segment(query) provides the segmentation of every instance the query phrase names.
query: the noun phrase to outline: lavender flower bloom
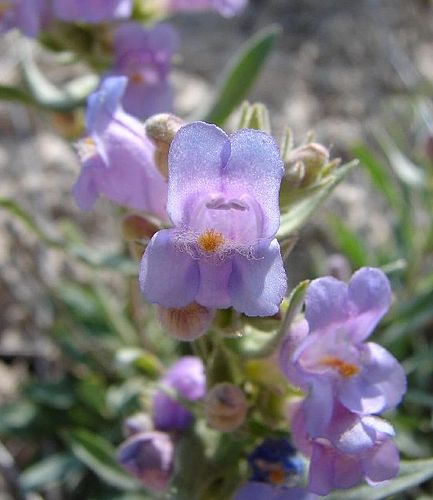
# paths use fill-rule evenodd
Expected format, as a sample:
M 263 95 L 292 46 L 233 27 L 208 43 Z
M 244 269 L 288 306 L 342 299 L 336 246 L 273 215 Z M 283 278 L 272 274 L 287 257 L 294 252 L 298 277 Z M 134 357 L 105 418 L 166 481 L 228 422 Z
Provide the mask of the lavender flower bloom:
M 131 474 L 141 481 L 145 487 L 155 491 L 161 491 L 167 488 L 172 476 L 174 469 L 174 445 L 169 435 L 165 433 L 156 431 L 134 434 L 120 446 L 117 454 L 117 458 L 120 464 Z
M 47 6 L 44 0 L 4 0 L 0 2 L 0 33 L 16 28 L 29 37 L 35 37 L 38 35 L 42 18 L 46 13 Z
M 306 298 L 305 320 L 293 326 L 280 352 L 280 365 L 291 382 L 309 393 L 304 405 L 307 431 L 312 436 L 320 436 L 328 425 L 332 415 L 334 403 L 338 401 L 351 411 L 362 415 L 373 414 L 395 407 L 400 401 L 406 389 L 406 381 L 403 369 L 392 355 L 376 343 L 363 343 L 390 306 L 391 300 L 391 290 L 388 280 L 382 271 L 372 268 L 363 268 L 355 273 L 348 285 L 333 278 L 327 277 L 314 280 L 309 287 Z
M 251 481 L 245 484 L 238 489 L 234 496 L 234 500 L 314 500 L 319 499 L 319 497 L 303 488 L 288 488 L 260 482 Z
M 166 218 L 165 208 L 167 188 L 166 182 L 155 166 L 153 158 L 154 147 L 146 136 L 142 125 L 139 121 L 125 113 L 120 104 L 127 82 L 126 77 L 112 77 L 105 80 L 100 88 L 89 97 L 86 115 L 86 127 L 89 135 L 78 143 L 78 151 L 83 163 L 83 168 L 73 190 L 76 201 L 80 208 L 87 210 L 92 208 L 100 193 L 118 204 L 134 209 L 154 213 L 162 218 Z
M 194 301 L 211 309 L 232 307 L 250 316 L 266 316 L 276 314 L 286 290 L 286 277 L 278 243 L 274 237 L 279 225 L 278 195 L 284 166 L 273 138 L 260 131 L 247 129 L 240 130 L 229 136 L 216 126 L 201 122 L 197 122 L 182 127 L 175 136 L 169 151 L 169 185 L 167 210 L 175 228 L 159 231 L 152 239 L 143 257 L 140 275 L 141 290 L 148 301 L 167 307 L 184 307 Z
M 71 22 L 100 23 L 113 20 L 129 18 L 132 12 L 133 0 L 53 0 L 53 7 L 55 17 L 61 20 Z
M 197 12 L 209 10 L 215 10 L 225 17 L 231 17 L 241 12 L 247 6 L 247 0 L 166 0 L 166 10 L 173 13 L 185 11 L 190 12 Z
M 179 359 L 166 373 L 160 382 L 170 389 L 174 389 L 184 400 L 194 401 L 198 400 L 205 395 L 206 387 L 206 378 L 204 365 L 200 358 L 192 356 L 186 356 Z M 153 398 L 153 418 L 154 424 L 157 429 L 166 431 L 186 429 L 193 421 L 193 415 L 179 403 L 162 391 L 158 391 Z
M 139 118 L 144 119 L 154 114 L 164 112 L 170 112 L 172 108 L 173 94 L 168 79 L 172 56 L 178 44 L 177 32 L 168 24 L 160 24 L 148 30 L 138 23 L 129 22 L 122 25 L 116 30 L 114 40 L 114 54 L 115 60 L 113 69 L 108 73 L 112 75 L 123 75 L 128 77 L 128 83 L 122 103 L 127 112 Z
M 295 445 L 305 454 L 310 457 L 310 463 L 308 489 L 320 495 L 325 495 L 334 489 L 341 489 L 353 487 L 365 478 L 372 485 L 377 484 L 395 477 L 399 469 L 399 456 L 398 451 L 391 439 L 394 434 L 394 430 L 390 424 L 380 418 L 372 416 L 360 416 L 350 412 L 341 405 L 336 404 L 330 423 L 320 438 L 315 439 L 308 435 L 305 425 L 305 405 L 300 406 L 292 422 L 292 434 Z

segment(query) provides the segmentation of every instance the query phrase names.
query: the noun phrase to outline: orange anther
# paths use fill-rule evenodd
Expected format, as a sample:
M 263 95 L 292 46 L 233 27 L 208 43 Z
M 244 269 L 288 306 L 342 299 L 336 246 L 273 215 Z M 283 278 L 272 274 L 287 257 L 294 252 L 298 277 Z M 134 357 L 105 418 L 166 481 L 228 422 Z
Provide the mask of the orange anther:
M 224 239 L 223 234 L 212 229 L 204 231 L 198 238 L 197 242 L 199 246 L 204 252 L 209 253 L 213 253 L 219 250 L 224 243 Z

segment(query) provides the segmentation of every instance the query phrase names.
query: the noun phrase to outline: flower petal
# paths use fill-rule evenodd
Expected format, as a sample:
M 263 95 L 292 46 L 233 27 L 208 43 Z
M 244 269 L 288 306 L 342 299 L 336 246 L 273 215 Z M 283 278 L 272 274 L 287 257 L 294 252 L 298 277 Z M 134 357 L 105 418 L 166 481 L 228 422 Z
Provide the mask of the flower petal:
M 321 495 L 327 495 L 334 487 L 333 481 L 334 475 L 334 461 L 333 450 L 317 443 L 313 444 L 308 477 L 308 482 L 307 489 L 312 492 Z
M 325 330 L 344 321 L 348 318 L 349 314 L 347 295 L 347 285 L 344 283 L 332 277 L 324 277 L 312 281 L 307 291 L 305 303 L 306 302 L 305 317 L 308 322 L 310 327 L 310 331 L 321 330 Z
M 250 129 L 241 129 L 230 136 L 231 148 L 230 156 L 223 170 L 224 182 L 224 188 L 226 192 L 238 192 L 247 193 L 255 199 L 262 210 L 263 219 L 262 238 L 272 238 L 276 233 L 279 226 L 279 192 L 281 179 L 284 171 L 284 166 L 280 156 L 278 147 L 272 137 L 261 131 Z
M 314 379 L 311 384 L 310 388 L 310 392 L 304 403 L 305 427 L 307 433 L 312 437 L 319 437 L 323 435 L 331 420 L 334 407 L 334 400 L 333 387 L 331 381 L 324 377 L 321 379 Z
M 86 211 L 92 209 L 98 196 L 98 189 L 94 174 L 94 168 L 104 168 L 103 164 L 99 157 L 98 157 L 84 164 L 82 168 L 79 176 L 72 190 L 74 198 L 79 208 Z
M 397 475 L 399 470 L 399 454 L 398 450 L 391 439 L 387 439 L 380 445 L 375 447 L 365 460 L 363 462 L 364 469 L 366 478 L 370 484 L 376 484 L 391 479 Z
M 264 243 L 257 248 L 256 254 L 251 258 L 240 255 L 233 256 L 233 270 L 229 282 L 229 290 L 232 306 L 238 311 L 250 316 L 270 316 L 276 314 L 287 289 L 287 280 L 278 242 L 275 238 L 269 243 Z
M 154 235 L 143 256 L 140 272 L 140 288 L 146 300 L 151 303 L 157 303 L 166 307 L 183 307 L 194 301 L 199 285 L 199 271 L 197 262 L 189 254 L 180 252 L 173 241 L 173 230 L 162 230 Z
M 361 351 L 362 367 L 362 371 L 359 376 L 348 379 L 340 386 L 339 394 L 341 402 L 352 411 L 363 414 L 369 414 L 378 413 L 388 409 L 394 408 L 401 400 L 406 390 L 406 378 L 403 369 L 396 359 L 385 349 L 379 345 L 374 343 L 368 343 L 363 346 Z
M 196 302 L 208 308 L 215 309 L 228 308 L 231 304 L 228 287 L 229 280 L 232 270 L 232 260 L 230 259 L 211 261 L 204 259 L 199 260 L 200 282 L 199 289 L 196 298 Z
M 202 122 L 196 122 L 185 126 L 178 131 L 171 144 L 169 154 L 169 182 L 167 211 L 172 221 L 175 226 L 184 226 L 188 218 L 188 205 L 194 201 L 194 197 L 202 193 L 221 192 L 221 169 L 230 146 L 227 135 L 219 127 Z
M 380 269 L 374 268 L 362 268 L 355 273 L 349 283 L 348 289 L 348 293 L 351 310 L 351 315 L 356 317 L 351 330 L 352 341 L 359 342 L 367 338 L 389 308 L 392 300 L 392 294 L 389 281 L 386 276 Z
M 303 387 L 306 385 L 303 373 L 298 373 L 298 365 L 294 363 L 293 355 L 302 342 L 307 336 L 309 332 L 309 326 L 306 320 L 302 319 L 291 324 L 290 328 L 286 336 L 283 340 L 279 352 L 279 366 L 290 382 L 296 386 Z

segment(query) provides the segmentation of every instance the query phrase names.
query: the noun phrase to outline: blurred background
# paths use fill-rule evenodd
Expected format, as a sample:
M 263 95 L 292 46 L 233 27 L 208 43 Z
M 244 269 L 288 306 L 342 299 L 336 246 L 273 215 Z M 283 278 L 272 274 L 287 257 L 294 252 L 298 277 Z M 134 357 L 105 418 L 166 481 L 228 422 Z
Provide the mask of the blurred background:
M 176 16 L 173 21 L 180 32 L 181 45 L 172 78 L 176 89 L 176 113 L 186 119 L 195 115 L 214 91 L 230 58 L 243 42 L 263 27 L 276 23 L 283 28 L 276 47 L 248 99 L 262 102 L 269 107 L 274 136 L 279 140 L 286 125 L 291 126 L 299 143 L 313 129 L 318 140 L 346 162 L 355 157 L 362 161 L 300 233 L 299 240 L 286 263 L 291 287 L 300 280 L 330 273 L 344 279 L 362 265 L 383 266 L 391 277 L 396 297 L 394 308 L 381 327 L 378 338 L 403 364 L 409 377 L 410 389 L 400 412 L 393 417 L 398 443 L 405 459 L 433 456 L 433 344 L 433 91 L 433 7 L 428 0 L 252 0 L 243 15 L 229 20 L 213 14 Z M 140 318 L 145 307 L 137 293 L 133 269 L 116 261 L 123 251 L 117 208 L 101 200 L 93 213 L 81 213 L 69 193 L 79 171 L 79 162 L 69 140 L 74 136 L 74 118 L 68 113 L 43 112 L 12 102 L 0 102 L 0 197 L 15 201 L 13 206 L 4 202 L 0 209 L 0 433 L 21 469 L 42 458 L 61 453 L 64 469 L 49 469 L 52 485 L 41 472 L 25 480 L 45 498 L 109 498 L 103 488 L 95 485 L 75 462 L 71 465 L 62 447 L 62 426 L 81 424 L 94 429 L 103 424 L 115 441 L 118 431 L 110 428 L 134 405 L 125 399 L 125 389 L 110 363 L 111 334 L 127 337 L 133 329 L 141 333 Z M 13 31 L 0 39 L 0 84 L 20 85 L 18 62 L 26 40 Z M 65 65 L 59 57 L 38 49 L 37 60 L 52 81 L 59 83 L 86 72 L 80 64 Z M 433 488 L 427 484 L 404 494 L 401 498 L 432 498 Z M 109 386 L 111 403 L 101 398 Z M 60 428 L 57 436 L 50 433 L 54 424 Z M 142 370 L 152 372 L 150 360 Z M 0 488 L 0 498 L 9 498 Z

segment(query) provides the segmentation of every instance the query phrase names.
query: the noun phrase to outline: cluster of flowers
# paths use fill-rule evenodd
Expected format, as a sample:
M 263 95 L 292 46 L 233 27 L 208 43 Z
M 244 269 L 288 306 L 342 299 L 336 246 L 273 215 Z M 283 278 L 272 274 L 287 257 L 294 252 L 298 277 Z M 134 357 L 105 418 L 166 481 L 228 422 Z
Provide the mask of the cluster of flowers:
M 118 451 L 118 460 L 127 471 L 136 477 L 148 488 L 155 491 L 165 490 L 170 482 L 174 469 L 175 446 L 183 431 L 187 429 L 193 420 L 193 415 L 174 399 L 169 397 L 163 390 L 175 391 L 179 397 L 186 401 L 195 401 L 205 396 L 206 386 L 206 378 L 204 364 L 198 357 L 186 356 L 179 359 L 166 373 L 160 382 L 163 388 L 155 393 L 152 403 L 152 422 L 145 413 L 136 414 L 125 421 L 124 431 L 128 438 L 120 447 Z
M 157 232 L 150 242 L 143 257 L 140 274 L 141 289 L 147 301 L 169 308 L 181 308 L 197 303 L 208 309 L 233 308 L 250 316 L 267 316 L 276 314 L 286 291 L 286 277 L 278 243 L 275 236 L 279 226 L 279 188 L 284 169 L 277 145 L 270 136 L 260 131 L 245 129 L 228 136 L 216 126 L 201 122 L 181 126 L 170 145 L 168 184 L 154 162 L 155 146 L 146 135 L 141 123 L 123 111 L 120 101 L 128 83 L 125 77 L 111 77 L 104 81 L 100 90 L 90 97 L 86 116 L 87 136 L 79 142 L 78 147 L 83 163 L 83 169 L 74 189 L 75 198 L 81 208 L 91 208 L 100 192 L 121 205 L 156 214 L 164 220 L 170 219 L 174 227 Z
M 391 291 L 388 279 L 378 268 L 362 268 L 354 274 L 348 285 L 331 277 L 320 278 L 313 281 L 309 287 L 306 298 L 305 318 L 293 325 L 280 350 L 280 365 L 290 382 L 307 393 L 306 399 L 294 406 L 291 430 L 294 442 L 298 449 L 310 458 L 308 490 L 321 495 L 328 494 L 332 489 L 353 487 L 364 478 L 372 485 L 388 480 L 397 474 L 399 466 L 399 453 L 391 439 L 394 434 L 392 426 L 376 416 L 380 412 L 396 408 L 406 390 L 406 379 L 403 369 L 392 355 L 374 342 L 363 343 L 389 308 L 391 301 Z
M 29 37 L 36 37 L 41 29 L 49 31 L 58 21 L 90 24 L 116 22 L 110 29 L 109 34 L 104 35 L 107 40 L 105 44 L 110 46 L 111 66 L 103 76 L 103 80 L 113 75 L 124 75 L 129 79 L 123 98 L 123 106 L 128 113 L 142 119 L 159 112 L 168 112 L 172 110 L 173 94 L 168 79 L 172 58 L 178 46 L 178 38 L 176 30 L 169 23 L 160 23 L 150 27 L 145 27 L 141 24 L 130 20 L 133 9 L 133 0 L 50 0 L 8 0 L 0 2 L 0 33 L 16 27 Z M 240 12 L 246 6 L 246 0 L 151 0 L 159 18 L 183 11 L 190 12 L 214 9 L 224 16 L 231 16 Z M 145 7 L 146 0 L 142 0 Z
M 29 37 L 37 36 L 41 28 L 45 27 L 54 20 L 94 24 L 129 19 L 132 14 L 135 0 L 1 0 L 0 5 L 0 33 L 15 28 L 17 28 Z M 148 6 L 170 15 L 179 12 L 196 12 L 210 10 L 214 10 L 227 17 L 237 14 L 246 6 L 247 0 L 140 0 L 143 8 Z
M 143 124 L 123 110 L 121 101 L 127 85 L 126 77 L 109 77 L 89 100 L 86 118 L 88 136 L 79 142 L 78 147 L 84 166 L 73 192 L 81 208 L 91 208 L 99 193 L 122 205 L 156 215 L 165 223 L 170 221 L 173 227 L 154 232 L 142 258 L 139 284 L 145 299 L 166 311 L 188 311 L 193 315 L 208 313 L 200 328 L 191 328 L 187 320 L 183 339 L 192 340 L 206 331 L 214 310 L 231 307 L 247 316 L 270 316 L 277 313 L 286 292 L 286 277 L 278 243 L 275 236 L 279 226 L 279 190 L 284 168 L 277 145 L 270 136 L 258 130 L 242 129 L 229 136 L 216 126 L 201 122 L 186 124 L 170 115 L 154 117 Z M 333 489 L 351 487 L 364 478 L 372 485 L 394 477 L 398 471 L 398 452 L 391 439 L 393 427 L 375 415 L 398 405 L 405 390 L 405 374 L 393 356 L 377 344 L 364 342 L 391 304 L 391 288 L 385 275 L 379 269 L 365 268 L 355 273 L 349 285 L 329 277 L 314 280 L 309 287 L 306 299 L 305 318 L 292 326 L 279 351 L 281 369 L 291 383 L 307 393 L 307 398 L 294 404 L 291 430 L 296 447 L 311 459 L 307 491 L 289 487 L 286 479 L 293 474 L 285 459 L 270 460 L 272 471 L 277 467 L 280 474 L 266 479 L 253 473 L 251 481 L 239 490 L 238 498 L 255 491 L 255 498 L 268 498 L 270 490 L 284 498 L 314 498 L 315 494 L 324 495 Z M 154 424 L 157 431 L 136 433 L 121 448 L 119 458 L 122 464 L 148 486 L 156 487 L 143 471 L 154 470 L 155 462 L 144 460 L 159 433 L 184 428 L 191 423 L 191 414 L 168 396 L 159 393 L 154 402 Z M 175 381 L 188 379 L 189 362 L 181 362 L 183 377 L 173 367 L 164 380 L 184 399 L 198 399 L 205 395 L 205 383 L 193 396 Z M 247 408 L 242 391 L 240 396 L 232 385 L 232 400 L 240 401 L 236 411 L 238 418 L 235 425 L 215 425 L 220 431 L 231 431 L 245 420 Z M 172 471 L 172 460 L 170 467 L 159 487 L 166 486 Z M 173 451 L 172 441 L 165 436 L 163 449 Z

